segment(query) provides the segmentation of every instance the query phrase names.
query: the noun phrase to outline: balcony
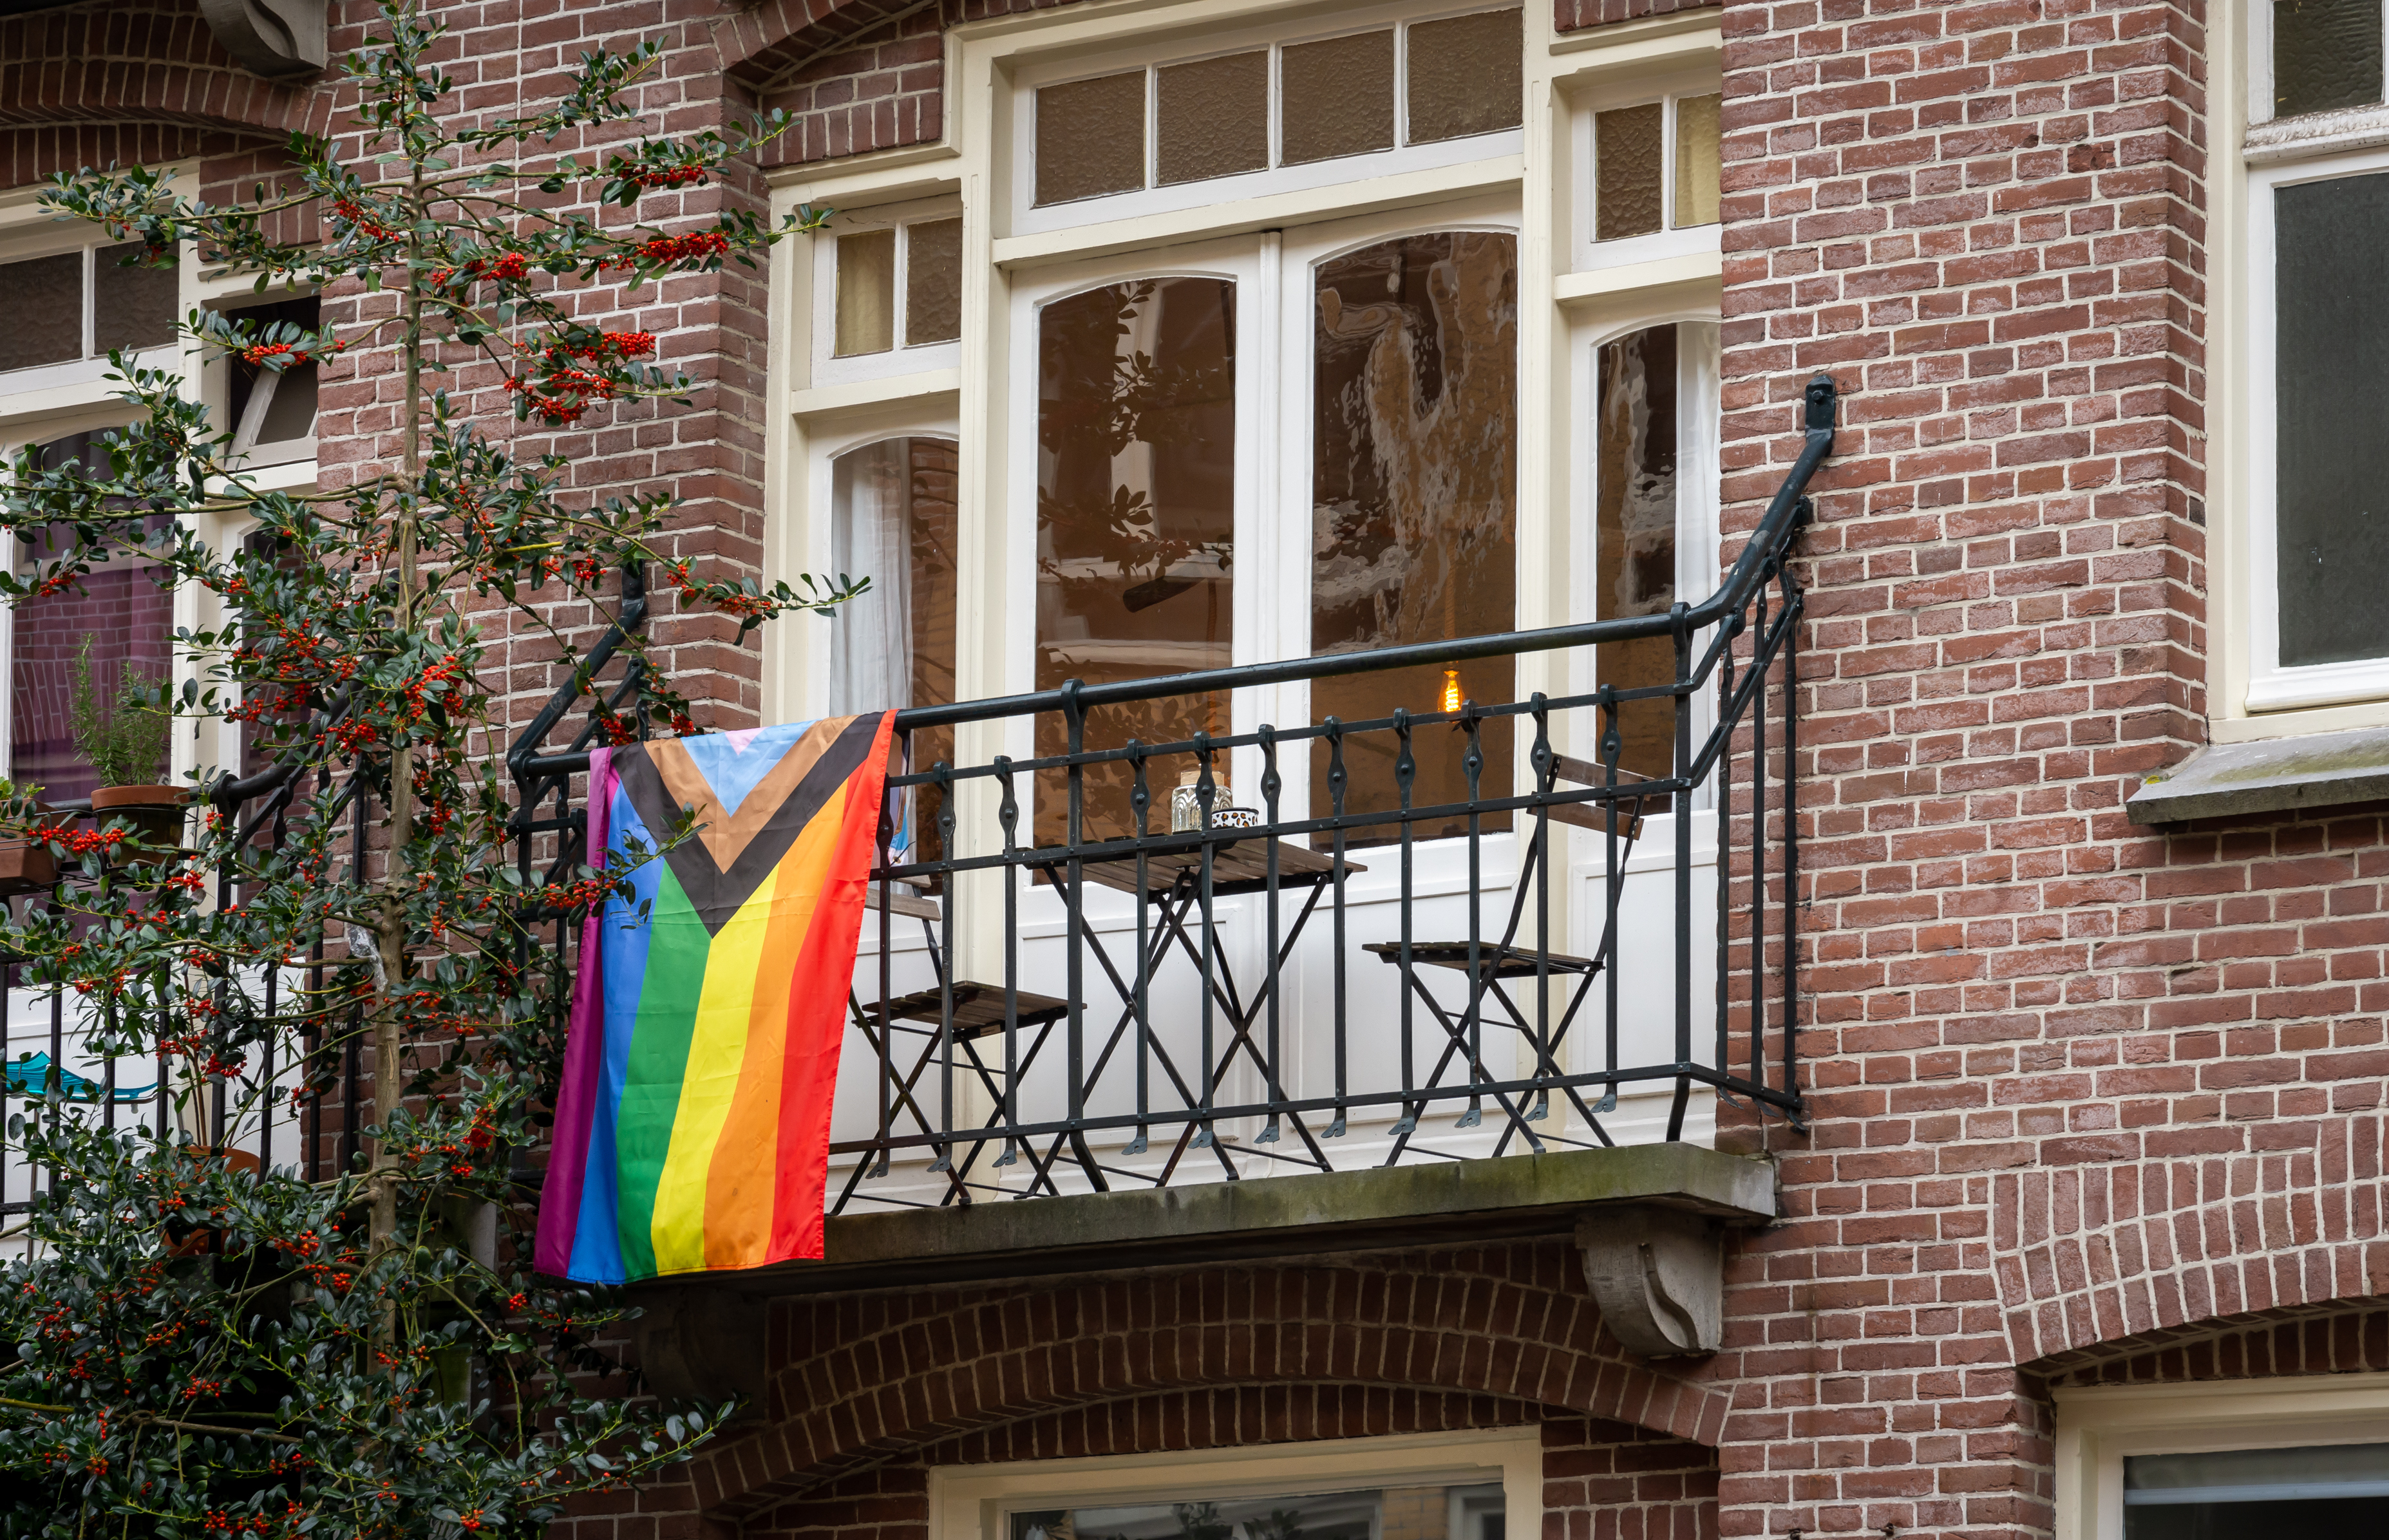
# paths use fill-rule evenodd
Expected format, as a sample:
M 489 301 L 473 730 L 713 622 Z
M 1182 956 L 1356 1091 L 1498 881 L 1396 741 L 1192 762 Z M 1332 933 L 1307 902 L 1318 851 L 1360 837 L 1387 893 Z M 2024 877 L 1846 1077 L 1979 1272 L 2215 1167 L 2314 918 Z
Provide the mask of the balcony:
M 1807 391 L 1804 449 L 1716 593 L 1655 615 L 902 711 L 911 773 L 891 778 L 848 1013 L 830 1169 L 831 1262 L 808 1287 L 889 1280 L 959 1254 L 1123 1259 L 1183 1243 L 1213 1255 L 1316 1243 L 1339 1225 L 1351 1240 L 1532 1223 L 1603 1202 L 1744 1221 L 1772 1213 L 1737 1161 L 1703 1151 L 1720 1104 L 1749 1117 L 1800 1119 L 1796 952 L 1788 946 L 1797 874 L 1795 674 L 1803 595 L 1786 560 L 1810 512 L 1805 487 L 1833 445 L 1833 391 L 1821 378 Z M 576 799 L 590 737 L 544 752 L 573 706 L 568 691 L 525 728 L 514 753 L 521 870 L 578 859 L 584 815 Z M 94 1086 L 103 1117 L 168 1121 L 149 1075 L 80 1058 L 72 1006 L 11 987 L 6 1057 L 32 1049 Z M 1359 675 L 1450 687 L 1365 719 L 1266 719 L 1291 687 Z M 354 1156 L 355 1132 L 315 1124 L 210 1136 L 313 1174 Z M 1489 701 L 1460 696 L 1462 669 L 1475 679 L 1611 680 Z M 282 790 L 235 784 L 243 823 L 268 838 Z M 955 1215 L 1016 1199 L 1062 1203 L 1050 1220 Z M 21 1209 L 40 1174 L 0 1165 L 0 1203 Z M 1667 666 L 1622 679 L 1605 662 L 1629 643 Z M 1194 719 L 1221 728 L 1144 740 L 1139 725 Z M 1274 1195 L 1237 1198 L 1234 1186 L 1286 1178 Z M 344 1104 L 358 1104 L 358 1065 L 351 1050 Z

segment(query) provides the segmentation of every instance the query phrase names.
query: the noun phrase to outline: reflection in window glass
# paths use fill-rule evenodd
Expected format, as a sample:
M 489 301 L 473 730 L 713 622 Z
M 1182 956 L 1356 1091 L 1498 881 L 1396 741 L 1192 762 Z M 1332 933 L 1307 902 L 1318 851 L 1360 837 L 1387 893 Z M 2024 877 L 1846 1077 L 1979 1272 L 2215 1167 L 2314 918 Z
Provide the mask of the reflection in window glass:
M 2389 1444 L 2368 1444 L 2130 1457 L 2124 1458 L 2125 1540 L 2273 1540 L 2281 1535 L 2375 1535 L 2389 1530 Z
M 1596 358 L 1595 617 L 1602 619 L 1665 614 L 1676 602 L 1678 490 L 1677 475 L 1678 326 L 1662 325 L 1600 347 Z M 1674 765 L 1674 713 L 1669 700 L 1628 701 L 1620 709 L 1621 768 L 1643 776 L 1666 776 Z M 1667 686 L 1674 680 L 1674 643 L 1665 636 L 1601 644 L 1595 650 L 1596 681 L 1623 690 Z
M 2389 608 L 2379 598 L 2389 579 L 2389 503 L 2381 493 L 2389 473 L 2389 441 L 2378 431 L 2379 403 L 2389 391 L 2389 256 L 2378 235 L 2389 223 L 2389 174 L 2369 174 L 2280 187 L 2275 191 L 2276 542 L 2280 665 L 2293 667 L 2389 657 Z
M 1039 317 L 1036 687 L 1149 678 L 1232 662 L 1233 523 L 1235 290 L 1228 280 L 1186 277 L 1109 286 L 1046 303 Z M 1228 699 L 1224 694 L 1105 708 L 1088 722 L 1088 748 L 1183 740 L 1198 731 L 1229 732 Z M 1087 772 L 1087 839 L 1133 834 L 1130 768 L 1123 762 Z M 1059 843 L 1067 834 L 1066 779 L 1056 773 L 1040 781 L 1035 826 L 1039 844 Z M 1037 754 L 1064 753 L 1067 742 L 1058 715 L 1039 717 Z M 1162 811 L 1147 826 L 1166 828 L 1168 785 L 1158 761 L 1147 775 Z
M 1312 654 L 1328 655 L 1503 631 L 1515 625 L 1516 253 L 1513 235 L 1467 232 L 1413 235 L 1378 244 L 1321 264 L 1316 273 L 1314 322 Z M 1444 669 L 1429 668 L 1322 680 L 1312 685 L 1311 717 L 1353 722 L 1387 718 L 1398 706 L 1430 719 L 1413 737 L 1415 806 L 1465 801 L 1464 737 L 1436 719 L 1444 694 Z M 1375 732 L 1347 741 L 1347 812 L 1398 808 L 1393 735 Z M 1512 699 L 1513 665 L 1502 658 L 1459 665 L 1461 696 L 1494 705 Z M 1506 724 L 1484 732 L 1484 795 L 1505 795 L 1511 776 L 1512 737 Z M 1312 754 L 1313 806 L 1322 817 L 1330 808 L 1325 749 Z M 1464 821 L 1414 828 L 1419 838 L 1466 833 Z M 1482 828 L 1507 828 L 1503 815 L 1483 819 Z
M 2379 0 L 2273 0 L 2273 79 L 2276 116 L 2289 116 L 2383 101 L 2383 16 Z
M 1504 1496 L 1499 1483 L 1463 1486 L 1435 1485 L 1310 1495 L 1207 1499 L 1195 1496 L 1156 1503 L 1016 1512 L 1010 1516 L 1010 1540 L 1500 1540 Z
M 40 787 L 44 800 L 52 804 L 88 797 L 98 783 L 73 739 L 73 706 L 86 638 L 91 689 L 105 711 L 124 681 L 165 681 L 172 669 L 172 594 L 151 562 L 117 556 L 99 566 L 73 589 L 14 605 L 11 642 L 10 776 L 20 788 Z M 81 434 L 43 446 L 43 464 L 53 468 L 83 459 L 94 451 L 100 434 Z M 63 555 L 73 537 L 60 530 L 57 546 L 45 535 L 18 535 L 20 565 Z
M 832 461 L 831 571 L 871 579 L 869 591 L 841 607 L 831 620 L 830 715 L 949 704 L 954 699 L 958 585 L 955 445 L 949 439 L 924 437 L 887 439 L 850 451 Z M 916 769 L 953 758 L 951 727 L 916 732 L 910 747 Z M 934 791 L 922 787 L 927 801 L 899 815 L 901 846 L 917 828 L 928 850 L 936 849 Z

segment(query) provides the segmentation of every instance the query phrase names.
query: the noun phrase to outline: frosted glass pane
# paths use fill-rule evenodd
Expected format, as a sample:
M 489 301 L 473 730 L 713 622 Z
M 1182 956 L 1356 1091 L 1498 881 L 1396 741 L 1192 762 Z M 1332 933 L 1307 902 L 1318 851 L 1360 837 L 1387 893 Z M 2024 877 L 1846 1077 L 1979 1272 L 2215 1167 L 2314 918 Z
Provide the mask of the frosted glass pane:
M 962 221 L 957 218 L 913 224 L 906 229 L 907 257 L 905 341 L 910 346 L 955 340 L 960 337 L 960 277 Z
M 1412 25 L 1410 29 L 1407 60 L 1408 143 L 1418 144 L 1457 138 L 1521 126 L 1523 107 L 1523 57 L 1522 12 L 1512 8 Z
M 1394 142 L 1394 33 L 1389 30 L 1290 45 L 1282 50 L 1283 164 L 1298 164 L 1390 148 Z
M 1599 348 L 1596 360 L 1595 617 L 1602 619 L 1665 614 L 1677 598 L 1677 328 L 1671 325 L 1649 328 Z M 1622 768 L 1648 776 L 1666 776 L 1673 767 L 1673 710 L 1667 701 L 1641 700 L 1621 706 Z M 1660 637 L 1596 646 L 1595 681 L 1625 690 L 1669 685 L 1674 676 L 1673 642 Z
M 2389 175 L 2372 174 L 2281 187 L 2275 192 L 2276 262 L 2277 556 L 2280 663 L 2294 666 L 2389 657 L 2389 607 L 2380 597 L 2389 590 L 2389 438 L 2380 431 L 2381 402 L 2389 397 Z
M 1036 205 L 1042 206 L 1142 188 L 1145 184 L 1145 74 L 1142 70 L 1041 88 L 1036 91 Z
M 1677 105 L 1678 122 L 1675 188 L 1675 228 L 1684 228 L 1718 223 L 1720 160 L 1719 127 L 1720 95 L 1680 99 Z
M 1162 68 L 1156 71 L 1157 181 L 1164 185 L 1265 169 L 1268 162 L 1268 52 L 1257 51 Z
M 1041 312 L 1037 530 L 1036 687 L 1146 678 L 1229 664 L 1233 659 L 1235 288 L 1225 279 L 1184 277 L 1108 286 L 1049 303 Z M 1090 749 L 1185 740 L 1198 730 L 1225 734 L 1230 726 L 1226 694 L 1104 708 L 1090 715 L 1085 741 Z M 1123 761 L 1086 770 L 1087 838 L 1113 838 L 1135 832 L 1129 766 Z M 1058 843 L 1067 834 L 1066 778 L 1058 772 L 1040 777 L 1035 828 L 1039 844 Z M 1148 827 L 1164 828 L 1176 764 L 1156 760 L 1147 772 L 1160 807 Z M 1041 714 L 1035 732 L 1039 756 L 1066 751 L 1065 727 L 1058 714 Z
M 12 311 L 10 325 L 0 328 L 0 371 L 70 361 L 83 357 L 83 252 L 78 251 L 0 265 L 0 291 L 9 295 Z
M 885 352 L 893 347 L 895 248 L 896 233 L 891 227 L 842 235 L 837 241 L 835 355 L 842 357 Z
M 2379 0 L 2276 0 L 2273 8 L 2273 70 L 2276 116 L 2287 116 L 2383 101 L 2383 10 Z
M 95 312 L 95 351 L 102 355 L 113 349 L 140 349 L 162 346 L 173 340 L 178 299 L 178 275 L 175 269 L 130 268 L 119 265 L 124 257 L 142 248 L 136 243 L 98 248 L 94 252 Z
M 1607 240 L 1656 232 L 1662 227 L 1662 104 L 1651 103 L 1595 114 L 1595 239 Z
M 2389 1527 L 2389 1445 L 2374 1444 L 2128 1457 L 2124 1459 L 2125 1540 L 2277 1540 L 2280 1535 L 2347 1536 L 2381 1534 Z
M 1312 654 L 1328 655 L 1503 631 L 1515 625 L 1516 249 L 1509 234 L 1441 233 L 1394 239 L 1325 262 L 1317 269 L 1314 309 Z M 1381 719 L 1399 706 L 1427 714 L 1439 710 L 1445 670 L 1426 668 L 1315 681 L 1311 719 Z M 1464 736 L 1441 729 L 1414 735 L 1414 806 L 1465 801 Z M 1348 812 L 1399 807 L 1391 734 L 1371 734 L 1347 743 Z M 1457 664 L 1463 697 L 1492 705 L 1513 699 L 1514 671 L 1508 658 Z M 1511 733 L 1486 731 L 1480 787 L 1510 785 Z M 1329 808 L 1326 754 L 1312 755 L 1313 807 L 1322 817 Z M 1465 833 L 1465 821 L 1413 826 L 1420 838 Z M 1486 830 L 1509 827 L 1506 816 L 1483 819 Z

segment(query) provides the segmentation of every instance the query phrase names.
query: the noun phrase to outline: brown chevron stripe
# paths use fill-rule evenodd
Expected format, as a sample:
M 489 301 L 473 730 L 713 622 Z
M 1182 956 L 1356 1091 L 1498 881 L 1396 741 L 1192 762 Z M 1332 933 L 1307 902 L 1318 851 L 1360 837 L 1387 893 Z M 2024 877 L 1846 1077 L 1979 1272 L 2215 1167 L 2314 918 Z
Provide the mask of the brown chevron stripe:
M 660 739 L 645 745 L 666 789 L 679 806 L 695 808 L 699 825 L 697 835 L 721 869 L 727 871 L 821 757 L 836 742 L 848 720 L 825 719 L 813 723 L 747 795 L 735 814 L 727 813 L 683 742 Z
M 770 791 L 782 784 L 776 766 L 741 805 L 741 813 L 760 806 L 760 821 L 737 845 L 728 863 L 718 860 L 703 833 L 676 846 L 665 858 L 710 936 L 718 932 L 768 877 L 804 828 L 868 757 L 884 712 L 823 720 L 789 748 L 786 759 L 796 759 L 815 743 L 816 731 L 828 730 L 789 790 L 775 805 L 767 798 Z M 686 751 L 671 740 L 615 749 L 615 764 L 622 789 L 655 840 L 679 825 L 683 800 L 668 787 L 655 751 L 667 750 L 693 773 Z M 702 822 L 709 805 L 719 819 L 719 805 L 707 784 L 697 816 Z

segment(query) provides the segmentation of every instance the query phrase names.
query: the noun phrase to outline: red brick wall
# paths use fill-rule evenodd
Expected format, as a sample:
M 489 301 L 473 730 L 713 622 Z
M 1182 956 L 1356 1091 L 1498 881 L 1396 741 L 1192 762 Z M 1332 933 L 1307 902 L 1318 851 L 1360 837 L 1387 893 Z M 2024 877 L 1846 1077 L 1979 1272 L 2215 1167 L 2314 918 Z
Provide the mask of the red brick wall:
M 1554 0 L 1554 29 L 1562 33 L 1596 26 L 1720 5 L 1721 0 Z

